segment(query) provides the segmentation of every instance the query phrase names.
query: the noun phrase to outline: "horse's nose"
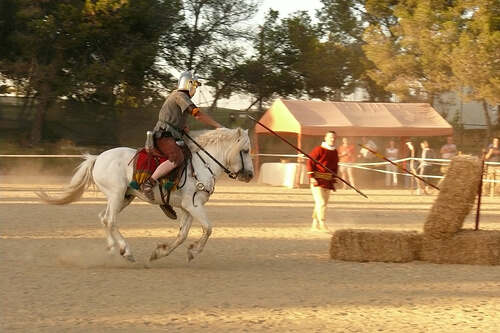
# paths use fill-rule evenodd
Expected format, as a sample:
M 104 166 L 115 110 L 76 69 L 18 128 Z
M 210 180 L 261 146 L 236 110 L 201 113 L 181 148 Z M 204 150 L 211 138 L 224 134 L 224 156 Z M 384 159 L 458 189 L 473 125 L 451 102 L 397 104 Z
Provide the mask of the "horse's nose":
M 245 176 L 246 182 L 250 182 L 253 178 L 254 177 L 253 172 L 249 171 L 246 172 L 246 178 Z
M 240 173 L 240 180 L 244 181 L 248 183 L 249 182 L 253 179 L 254 175 L 252 171 L 244 170 L 244 171 Z

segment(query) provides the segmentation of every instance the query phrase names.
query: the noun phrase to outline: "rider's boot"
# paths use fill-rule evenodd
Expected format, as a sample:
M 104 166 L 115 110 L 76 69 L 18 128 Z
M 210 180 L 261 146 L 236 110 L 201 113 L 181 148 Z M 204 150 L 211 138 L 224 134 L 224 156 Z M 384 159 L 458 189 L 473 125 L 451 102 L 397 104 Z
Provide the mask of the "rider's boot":
M 151 177 L 149 178 L 141 184 L 140 188 L 141 190 L 148 199 L 148 200 L 153 201 L 155 200 L 154 195 L 153 189 L 156 184 L 157 181 Z
M 160 205 L 160 207 L 166 216 L 173 220 L 177 219 L 177 215 L 172 206 L 168 204 L 164 205 Z

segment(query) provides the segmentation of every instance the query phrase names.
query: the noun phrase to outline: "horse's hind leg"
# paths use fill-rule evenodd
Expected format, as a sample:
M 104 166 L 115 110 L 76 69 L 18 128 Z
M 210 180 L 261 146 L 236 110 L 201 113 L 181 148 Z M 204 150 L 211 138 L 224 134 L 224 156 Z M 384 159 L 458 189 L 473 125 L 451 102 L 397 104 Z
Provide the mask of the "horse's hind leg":
M 103 211 L 98 214 L 98 216 L 102 225 L 103 225 L 106 236 L 107 244 L 107 250 L 108 252 L 113 251 L 118 244 L 116 240 L 110 231 L 108 227 L 107 214 L 108 216 L 108 207 L 106 207 Z
M 119 251 L 122 256 L 128 260 L 134 262 L 135 260 L 131 252 L 130 247 L 128 243 L 124 238 L 120 232 L 117 226 L 117 215 L 127 206 L 128 206 L 133 199 L 133 197 L 120 199 L 118 198 L 113 199 L 108 196 L 108 204 L 105 210 L 100 213 L 99 216 L 102 224 L 103 224 L 106 235 L 107 241 L 107 248 L 109 252 L 115 249 L 117 244 L 119 247 Z
M 190 214 L 183 210 L 180 221 L 180 227 L 179 232 L 176 238 L 173 243 L 169 245 L 168 243 L 159 244 L 153 253 L 151 254 L 150 261 L 156 260 L 169 255 L 171 253 L 181 244 L 185 241 L 189 232 L 190 228 L 192 224 L 193 218 Z

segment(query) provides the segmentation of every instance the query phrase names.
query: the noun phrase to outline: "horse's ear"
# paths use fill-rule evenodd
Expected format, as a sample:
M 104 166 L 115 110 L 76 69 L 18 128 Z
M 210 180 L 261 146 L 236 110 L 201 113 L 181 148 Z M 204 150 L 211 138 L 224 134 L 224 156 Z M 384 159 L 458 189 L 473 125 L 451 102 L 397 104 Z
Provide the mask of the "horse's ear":
M 241 137 L 243 133 L 244 134 L 248 135 L 248 129 L 243 130 L 242 128 L 238 127 L 237 129 L 239 137 L 240 135 Z

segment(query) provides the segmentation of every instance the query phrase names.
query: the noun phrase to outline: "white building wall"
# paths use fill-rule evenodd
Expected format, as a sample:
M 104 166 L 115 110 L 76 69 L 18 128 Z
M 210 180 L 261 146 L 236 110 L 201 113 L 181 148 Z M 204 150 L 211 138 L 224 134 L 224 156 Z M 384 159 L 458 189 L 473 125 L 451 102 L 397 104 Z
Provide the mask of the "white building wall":
M 460 98 L 457 92 L 442 94 L 440 97 L 435 99 L 433 106 L 441 115 L 443 115 L 448 122 L 453 123 L 456 121 L 464 126 L 465 129 L 482 129 L 486 128 L 486 121 L 484 112 L 481 104 L 477 102 L 463 102 Z M 492 125 L 496 125 L 499 117 L 498 112 L 498 106 L 489 106 L 489 113 Z

